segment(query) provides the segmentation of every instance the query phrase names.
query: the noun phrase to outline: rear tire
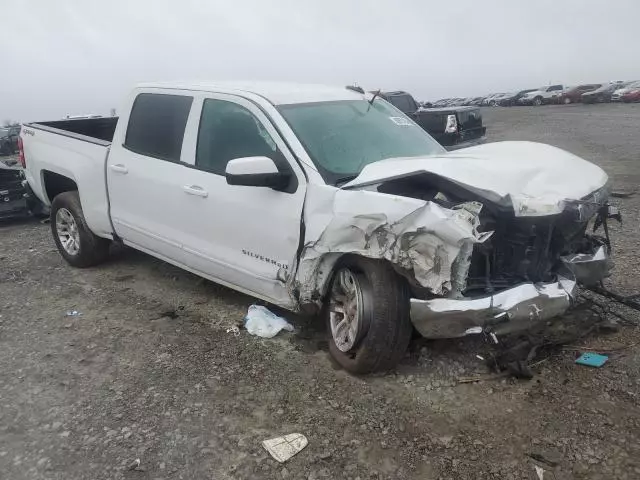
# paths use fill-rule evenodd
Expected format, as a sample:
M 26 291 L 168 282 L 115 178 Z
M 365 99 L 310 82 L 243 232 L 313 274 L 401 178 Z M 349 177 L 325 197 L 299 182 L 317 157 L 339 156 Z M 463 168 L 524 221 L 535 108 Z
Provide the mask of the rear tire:
M 565 105 L 571 104 L 572 102 L 571 98 L 569 97 L 565 97 L 563 101 Z
M 412 334 L 413 328 L 409 315 L 409 293 L 407 284 L 393 269 L 387 262 L 356 257 L 348 257 L 336 270 L 323 311 L 330 332 L 329 345 L 330 354 L 337 363 L 350 373 L 363 374 L 393 369 L 405 354 Z M 355 290 L 354 301 L 348 301 L 349 295 L 346 291 L 352 286 Z M 339 328 L 343 322 L 350 322 L 347 327 Z M 349 315 L 354 313 L 360 317 L 348 319 Z M 349 335 L 340 335 L 348 330 Z M 340 297 L 344 300 L 340 306 Z M 344 284 L 351 285 L 344 289 Z
M 95 235 L 89 228 L 84 217 L 78 192 L 73 190 L 56 195 L 52 203 L 50 221 L 52 233 L 56 244 L 61 255 L 72 266 L 82 268 L 94 266 L 103 262 L 108 258 L 110 241 Z

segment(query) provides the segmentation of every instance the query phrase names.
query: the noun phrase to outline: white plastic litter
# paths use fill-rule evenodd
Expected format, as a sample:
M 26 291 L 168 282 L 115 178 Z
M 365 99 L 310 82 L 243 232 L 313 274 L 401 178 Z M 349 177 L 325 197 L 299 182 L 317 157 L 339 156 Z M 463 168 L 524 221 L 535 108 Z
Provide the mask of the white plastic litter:
M 80 312 L 76 310 L 66 311 L 66 316 L 82 316 L 82 312 Z
M 230 333 L 234 335 L 236 337 L 240 336 L 240 330 L 237 325 L 236 327 L 235 325 L 226 329 L 226 333 Z
M 299 433 L 292 433 L 284 436 L 266 440 L 262 442 L 263 447 L 269 452 L 274 459 L 281 463 L 283 463 L 301 451 L 308 445 L 308 441 L 306 437 Z
M 244 319 L 244 324 L 246 329 L 250 334 L 259 336 L 265 338 L 271 338 L 278 334 L 281 330 L 294 331 L 294 327 L 284 319 L 276 315 L 265 307 L 257 305 L 251 305 L 248 310 L 247 314 Z
M 545 470 L 542 468 L 536 465 L 534 465 L 535 470 L 539 480 L 544 480 L 544 476 Z

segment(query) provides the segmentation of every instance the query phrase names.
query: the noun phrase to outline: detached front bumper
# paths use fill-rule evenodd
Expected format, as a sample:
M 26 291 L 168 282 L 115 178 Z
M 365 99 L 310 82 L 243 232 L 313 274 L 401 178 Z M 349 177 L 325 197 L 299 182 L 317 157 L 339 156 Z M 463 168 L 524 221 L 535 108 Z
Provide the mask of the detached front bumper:
M 504 334 L 523 331 L 564 313 L 573 305 L 578 289 L 578 283 L 586 285 L 596 283 L 608 275 L 612 267 L 612 262 L 604 246 L 599 246 L 590 254 L 576 254 L 561 258 L 565 268 L 565 277 L 558 276 L 558 282 L 546 283 L 525 283 L 494 294 L 472 299 L 461 299 L 439 298 L 427 300 L 411 299 L 410 317 L 415 327 L 425 338 L 455 338 L 489 331 L 498 334 Z
M 561 278 L 558 282 L 543 284 L 526 283 L 491 295 L 472 299 L 453 299 L 441 298 L 429 300 L 411 299 L 411 320 L 420 334 L 427 338 L 455 338 L 482 332 L 488 329 L 497 334 L 502 334 L 525 330 L 538 323 L 562 314 L 570 307 L 577 290 L 576 281 Z

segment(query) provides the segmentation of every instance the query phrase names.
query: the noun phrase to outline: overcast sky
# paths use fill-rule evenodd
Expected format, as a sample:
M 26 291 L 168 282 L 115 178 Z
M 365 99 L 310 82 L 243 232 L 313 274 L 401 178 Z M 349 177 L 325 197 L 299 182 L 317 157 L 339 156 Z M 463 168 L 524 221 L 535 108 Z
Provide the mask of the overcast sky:
M 407 0 L 387 1 L 365 0 L 127 0 L 0 0 L 0 121 L 8 118 L 24 121 L 55 119 L 67 114 L 108 113 L 110 107 L 118 107 L 123 97 L 136 82 L 170 80 L 280 80 L 344 85 L 356 82 L 367 89 L 403 89 L 414 93 L 418 100 L 433 100 L 446 96 L 467 96 L 539 86 L 550 82 L 567 84 L 640 78 L 640 1 L 619 0 L 610 4 L 601 0 Z

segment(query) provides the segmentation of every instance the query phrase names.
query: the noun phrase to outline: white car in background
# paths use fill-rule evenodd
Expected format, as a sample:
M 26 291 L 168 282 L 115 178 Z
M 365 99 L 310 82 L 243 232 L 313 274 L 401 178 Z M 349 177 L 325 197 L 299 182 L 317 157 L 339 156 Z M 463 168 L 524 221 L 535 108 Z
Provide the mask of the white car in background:
M 557 85 L 552 85 L 540 88 L 524 95 L 517 102 L 522 105 L 530 105 L 539 106 L 548 103 L 556 103 L 556 97 L 560 96 L 564 90 L 564 86 L 559 84 Z

